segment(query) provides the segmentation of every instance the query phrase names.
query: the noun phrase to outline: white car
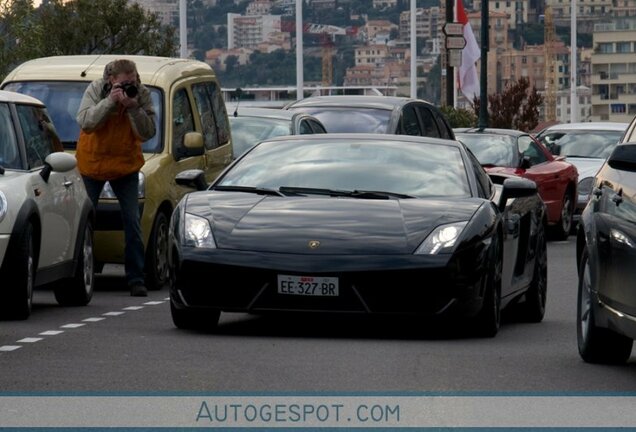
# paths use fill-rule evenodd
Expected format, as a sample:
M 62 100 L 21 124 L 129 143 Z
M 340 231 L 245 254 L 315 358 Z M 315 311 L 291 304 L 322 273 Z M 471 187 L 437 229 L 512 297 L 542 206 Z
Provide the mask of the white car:
M 44 104 L 37 99 L 14 92 L 0 91 L 0 319 L 27 319 L 31 312 L 34 286 L 53 287 L 56 299 L 60 305 L 78 306 L 88 304 L 92 298 L 94 286 L 93 227 L 94 209 L 87 195 L 73 155 L 64 152 Z

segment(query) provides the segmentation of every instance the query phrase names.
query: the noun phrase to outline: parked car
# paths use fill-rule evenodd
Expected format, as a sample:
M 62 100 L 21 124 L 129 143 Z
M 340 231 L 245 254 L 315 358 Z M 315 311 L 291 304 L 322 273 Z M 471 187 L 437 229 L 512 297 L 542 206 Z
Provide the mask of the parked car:
M 215 73 L 207 64 L 195 60 L 144 56 L 124 56 L 135 62 L 142 82 L 149 88 L 156 115 L 156 136 L 142 144 L 146 163 L 140 171 L 139 205 L 141 212 L 141 224 L 146 254 L 146 284 L 149 289 L 161 289 L 168 281 L 167 249 L 168 245 L 168 222 L 174 207 L 187 190 L 174 184 L 175 173 L 190 169 L 202 169 L 210 182 L 232 161 L 232 143 L 226 109 Z M 34 96 L 48 104 L 65 149 L 74 152 L 79 134 L 79 127 L 75 118 L 84 91 L 90 82 L 102 76 L 106 64 L 123 56 L 99 55 L 60 56 L 41 58 L 25 62 L 7 75 L 2 84 L 2 88 Z M 108 183 L 101 197 L 97 215 L 95 239 L 95 255 L 98 270 L 105 263 L 124 263 L 124 238 L 119 205 Z
M 310 97 L 286 105 L 285 110 L 302 110 L 318 118 L 326 128 L 328 133 L 370 133 L 393 134 L 434 137 L 448 139 L 454 139 L 454 134 L 446 119 L 439 109 L 425 100 L 389 96 L 334 95 Z
M 277 109 L 263 108 L 250 108 L 237 106 L 229 118 L 232 132 L 234 158 L 239 156 L 253 145 L 262 140 L 277 136 L 304 134 L 326 133 L 326 129 L 318 119 L 304 112 L 295 112 Z
M 57 302 L 62 305 L 86 305 L 91 301 L 94 287 L 93 252 L 93 207 L 86 193 L 82 179 L 76 167 L 75 157 L 63 152 L 45 105 L 38 99 L 12 92 L 0 91 L 0 282 L 0 318 L 27 319 L 31 312 L 34 287 L 52 284 Z
M 624 363 L 629 359 L 636 334 L 636 291 L 633 286 L 636 275 L 636 188 L 636 142 L 626 142 L 618 143 L 595 177 L 590 200 L 582 214 L 577 236 L 577 261 L 579 276 L 577 318 L 577 336 L 579 353 L 586 362 L 601 363 Z M 632 134 L 634 130 L 634 120 L 627 133 Z
M 554 125 L 544 129 L 536 135 L 537 140 L 547 147 L 554 156 L 565 156 L 569 162 L 576 166 L 579 175 L 577 200 L 573 217 L 573 229 L 579 223 L 580 216 L 590 197 L 594 177 L 605 160 L 610 154 L 623 135 L 628 125 L 627 123 L 611 122 L 585 122 Z
M 570 234 L 577 190 L 578 176 L 576 167 L 570 163 L 565 161 L 563 157 L 555 157 L 530 134 L 514 130 L 490 128 L 482 129 L 473 128 L 466 131 L 456 133 L 457 138 L 469 148 L 489 173 L 505 173 L 521 176 L 535 181 L 539 190 L 539 194 L 546 204 L 547 208 L 547 222 L 555 239 L 566 239 Z
M 260 142 L 232 164 L 208 189 L 186 195 L 176 208 L 171 221 L 171 263 L 174 279 L 170 293 L 172 319 L 178 328 L 215 328 L 221 311 L 329 311 L 371 314 L 402 314 L 422 316 L 447 316 L 470 320 L 469 327 L 484 336 L 494 336 L 499 328 L 501 308 L 516 303 L 527 319 L 540 322 L 544 315 L 547 285 L 546 245 L 544 228 L 545 208 L 534 182 L 519 177 L 494 175 L 495 184 L 462 144 L 452 140 L 372 134 L 329 134 L 279 137 Z M 177 176 L 179 184 L 201 186 L 200 175 L 193 171 Z M 216 284 L 199 283 L 214 273 Z

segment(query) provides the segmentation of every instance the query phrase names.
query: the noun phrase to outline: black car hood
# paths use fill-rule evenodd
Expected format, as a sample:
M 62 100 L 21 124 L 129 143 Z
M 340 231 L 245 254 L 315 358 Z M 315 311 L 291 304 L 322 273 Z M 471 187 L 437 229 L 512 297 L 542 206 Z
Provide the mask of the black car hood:
M 469 220 L 484 200 L 471 198 L 463 199 L 420 199 L 386 200 L 318 197 L 289 197 L 267 196 L 244 193 L 205 192 L 189 194 L 186 211 L 207 218 L 211 223 L 218 249 L 227 249 L 287 253 L 336 254 L 411 254 L 433 229 L 442 224 Z M 308 246 L 311 241 L 319 241 L 319 246 L 312 249 Z

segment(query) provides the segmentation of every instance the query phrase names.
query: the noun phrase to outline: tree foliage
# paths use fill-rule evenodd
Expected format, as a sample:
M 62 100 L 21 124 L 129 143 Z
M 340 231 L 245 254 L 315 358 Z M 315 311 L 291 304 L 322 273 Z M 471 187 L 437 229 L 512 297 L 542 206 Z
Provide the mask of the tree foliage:
M 33 58 L 48 56 L 104 53 L 121 54 L 135 54 L 175 56 L 177 48 L 176 31 L 174 27 L 162 25 L 155 13 L 148 12 L 136 3 L 130 3 L 126 0 L 73 0 L 64 2 L 63 0 L 50 0 L 35 8 L 32 0 L 0 0 L 0 26 L 3 36 L 0 42 L 0 75 L 4 76 L 10 69 L 20 63 Z
M 543 97 L 539 94 L 534 86 L 530 89 L 530 84 L 527 78 L 523 77 L 518 80 L 507 85 L 503 92 L 496 94 L 492 94 L 488 96 L 488 108 L 489 126 L 495 128 L 503 128 L 514 129 L 527 132 L 532 130 L 539 124 L 539 108 L 543 102 Z M 475 115 L 479 117 L 479 111 L 480 99 L 475 99 L 473 106 Z
M 456 108 L 452 106 L 447 105 L 440 108 L 442 112 L 445 116 L 449 123 L 452 128 L 475 127 L 478 119 L 474 112 L 468 109 L 460 108 Z

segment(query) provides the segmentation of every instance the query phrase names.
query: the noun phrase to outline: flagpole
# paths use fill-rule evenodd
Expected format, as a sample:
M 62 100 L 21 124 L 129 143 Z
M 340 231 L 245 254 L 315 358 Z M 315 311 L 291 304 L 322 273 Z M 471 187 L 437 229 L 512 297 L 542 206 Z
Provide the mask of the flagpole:
M 416 55 L 417 51 L 416 30 L 416 0 L 410 0 L 410 26 L 411 24 L 410 41 L 411 56 L 410 67 L 410 94 L 411 98 L 417 98 L 416 77 Z
M 296 70 L 297 92 L 297 100 L 300 100 L 304 98 L 304 87 L 303 64 L 303 34 L 302 11 L 302 0 L 296 0 Z
M 571 74 L 570 87 L 570 123 L 574 123 L 578 121 L 578 112 L 577 83 L 577 65 L 578 61 L 577 48 L 577 0 L 572 0 L 571 7 L 571 35 L 570 70 Z
M 180 58 L 188 58 L 187 43 L 187 13 L 186 0 L 179 0 L 179 25 L 180 47 Z
M 458 80 L 459 68 L 457 67 L 453 67 L 453 105 L 456 110 L 458 106 L 458 84 L 459 78 Z M 454 14 L 453 12 L 454 17 L 453 22 L 458 22 L 458 9 L 457 0 L 455 0 L 454 5 Z

